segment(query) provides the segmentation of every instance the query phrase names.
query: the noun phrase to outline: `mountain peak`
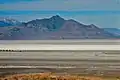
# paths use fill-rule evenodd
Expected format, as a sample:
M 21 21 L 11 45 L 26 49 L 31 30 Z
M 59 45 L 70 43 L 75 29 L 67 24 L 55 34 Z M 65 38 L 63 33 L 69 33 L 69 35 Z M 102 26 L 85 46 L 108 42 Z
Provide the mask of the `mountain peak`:
M 51 16 L 54 17 L 61 17 L 58 15 L 53 15 L 55 16 Z
M 65 20 L 63 18 L 58 15 L 54 15 L 56 16 L 53 16 L 49 19 L 58 20 L 60 19 Z
M 94 24 L 90 24 L 90 26 L 96 26 Z

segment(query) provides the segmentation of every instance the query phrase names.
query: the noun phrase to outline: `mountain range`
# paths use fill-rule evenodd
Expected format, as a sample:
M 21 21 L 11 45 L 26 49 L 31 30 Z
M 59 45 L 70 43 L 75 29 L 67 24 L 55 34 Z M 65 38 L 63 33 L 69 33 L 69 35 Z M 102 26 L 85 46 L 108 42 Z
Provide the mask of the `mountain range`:
M 94 25 L 95 24 L 85 25 L 72 19 L 66 20 L 58 15 L 56 15 L 49 18 L 39 19 L 33 20 L 26 22 L 20 22 L 14 19 L 2 18 L 0 20 L 0 40 L 52 40 L 50 39 L 54 40 L 69 39 L 115 39 L 120 38 L 120 35 L 116 34 L 115 32 L 110 31 L 110 27 L 109 29 L 100 28 Z M 116 32 L 118 33 L 120 31 Z

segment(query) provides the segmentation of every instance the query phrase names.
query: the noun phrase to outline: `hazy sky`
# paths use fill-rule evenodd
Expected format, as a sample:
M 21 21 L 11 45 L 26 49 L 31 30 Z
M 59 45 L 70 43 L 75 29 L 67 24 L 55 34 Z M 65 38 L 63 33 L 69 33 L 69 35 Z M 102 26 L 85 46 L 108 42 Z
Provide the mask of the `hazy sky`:
M 33 19 L 40 18 L 50 17 L 57 14 L 66 19 L 68 19 L 72 18 L 82 23 L 87 24 L 94 24 L 100 27 L 113 27 L 120 28 L 120 0 L 0 0 L 0 17 L 8 17 L 16 19 L 22 21 L 28 21 Z

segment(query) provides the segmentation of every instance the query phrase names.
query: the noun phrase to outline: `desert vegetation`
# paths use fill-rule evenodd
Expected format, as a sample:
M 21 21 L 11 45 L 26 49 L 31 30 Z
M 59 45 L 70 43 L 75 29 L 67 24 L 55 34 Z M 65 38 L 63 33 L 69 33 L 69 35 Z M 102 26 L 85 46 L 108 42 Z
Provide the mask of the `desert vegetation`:
M 119 80 L 117 79 L 104 79 L 101 77 L 102 78 L 98 77 L 93 77 L 81 76 L 67 75 L 62 76 L 64 75 L 56 75 L 52 73 L 36 73 L 34 74 L 19 74 L 11 75 L 0 78 L 0 80 Z

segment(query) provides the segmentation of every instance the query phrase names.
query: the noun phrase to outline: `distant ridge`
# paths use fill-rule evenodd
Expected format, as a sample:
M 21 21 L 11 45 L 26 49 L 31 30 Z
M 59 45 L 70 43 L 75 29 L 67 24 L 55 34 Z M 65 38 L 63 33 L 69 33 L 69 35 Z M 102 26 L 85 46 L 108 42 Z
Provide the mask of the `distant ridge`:
M 109 32 L 118 36 L 120 36 L 120 29 L 118 28 L 104 28 L 104 30 Z
M 8 18 L 0 17 L 0 27 L 15 26 L 17 26 L 21 24 L 22 23 L 14 19 Z
M 9 28 L 9 26 L 0 27 L 0 39 L 3 40 L 45 40 L 43 39 L 48 40 L 53 40 L 70 39 L 110 39 L 119 38 L 118 35 L 112 33 L 96 26 L 94 24 L 86 25 L 83 24 L 76 21 L 72 19 L 68 20 L 66 20 L 58 15 L 54 15 L 56 16 L 53 16 L 49 18 L 39 19 L 33 20 L 26 22 L 22 23 L 16 20 L 12 20 L 12 21 L 10 20 L 14 26 L 12 24 Z

